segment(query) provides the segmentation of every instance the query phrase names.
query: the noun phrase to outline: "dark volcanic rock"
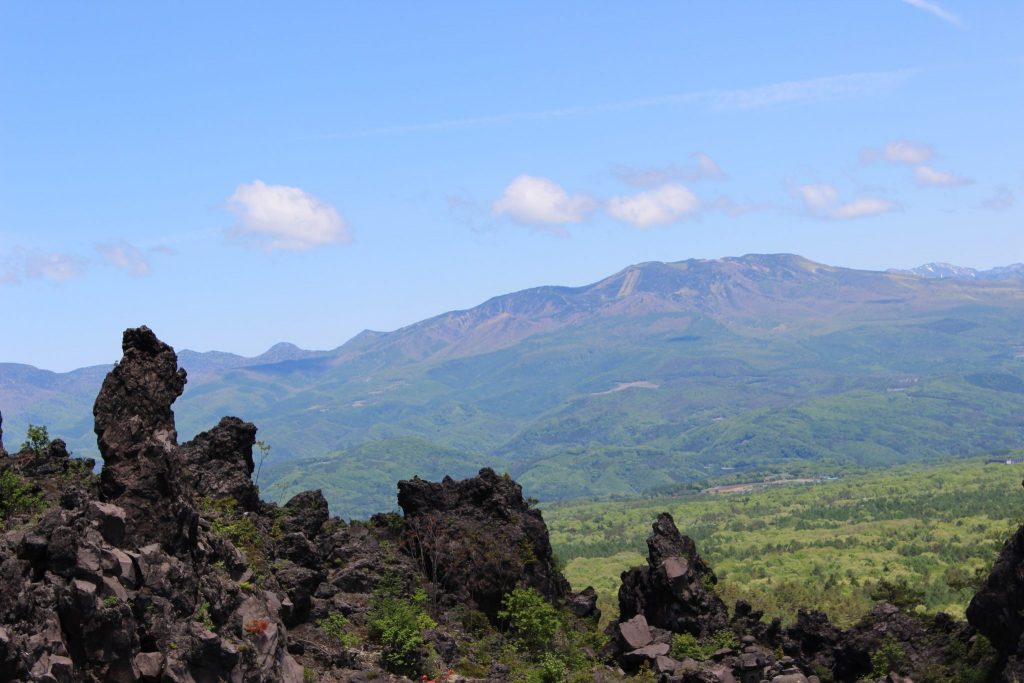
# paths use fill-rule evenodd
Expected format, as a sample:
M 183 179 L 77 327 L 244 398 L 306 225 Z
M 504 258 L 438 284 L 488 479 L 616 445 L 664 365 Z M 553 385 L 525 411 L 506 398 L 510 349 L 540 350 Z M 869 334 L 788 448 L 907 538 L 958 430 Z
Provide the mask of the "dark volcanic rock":
M 0 413 L 0 457 L 6 456 L 6 451 L 3 444 L 2 416 Z
M 207 498 L 215 500 L 232 499 L 244 510 L 256 510 L 259 505 L 259 491 L 250 478 L 254 468 L 252 452 L 257 430 L 255 426 L 236 417 L 223 417 L 215 428 L 197 435 L 193 440 L 182 445 L 178 451 L 179 461 L 176 465 L 180 469 L 174 481 L 178 489 L 188 489 L 188 493 L 195 498 Z
M 125 330 L 122 345 L 124 357 L 106 377 L 94 406 L 95 429 L 100 450 L 106 465 L 115 464 L 149 438 L 176 444 L 176 432 L 172 404 L 182 394 L 186 381 L 186 372 L 177 366 L 177 356 L 172 348 L 159 340 L 149 328 L 143 327 Z
M 97 441 L 106 460 L 100 483 L 91 472 L 92 462 L 69 459 L 63 440 L 55 439 L 43 454 L 26 451 L 2 462 L 37 487 L 47 508 L 37 520 L 23 514 L 0 540 L 0 680 L 84 683 L 154 680 L 202 683 L 221 680 L 241 683 L 302 682 L 303 670 L 287 652 L 282 599 L 287 593 L 269 572 L 274 516 L 261 514 L 257 492 L 250 480 L 255 427 L 231 417 L 186 445 L 178 447 L 171 404 L 184 388 L 185 374 L 177 369 L 174 351 L 143 327 L 124 334 L 125 357 L 106 378 L 95 407 Z M 234 579 L 229 569 L 253 578 L 256 565 L 264 571 L 265 589 Z M 205 501 L 220 501 L 218 525 L 199 517 Z M 293 572 L 297 591 L 309 590 L 308 570 Z
M 1024 608 L 1024 525 L 1005 544 L 984 584 L 969 604 L 966 613 L 969 623 L 988 638 L 1006 661 L 1003 679 L 1008 680 L 1024 679 Z
M 570 586 L 555 566 L 547 529 L 541 514 L 524 500 L 521 487 L 508 476 L 499 476 L 491 469 L 483 468 L 476 477 L 458 481 L 446 476 L 440 484 L 416 478 L 398 482 L 398 501 L 405 514 L 404 542 L 408 553 L 419 561 L 425 576 L 450 597 L 475 607 L 494 619 L 500 607 L 503 596 L 517 586 L 532 587 L 551 601 L 560 601 L 569 594 Z
M 128 518 L 128 537 L 130 541 L 156 540 L 167 545 L 176 545 L 194 515 L 176 489 L 175 454 L 177 437 L 171 405 L 182 392 L 186 381 L 185 370 L 178 369 L 175 351 L 162 342 L 147 327 L 125 330 L 122 346 L 125 356 L 106 377 L 94 406 L 95 430 L 104 465 L 101 475 L 101 493 L 105 500 L 116 503 L 126 510 Z
M 601 611 L 597 606 L 598 596 L 593 587 L 588 587 L 582 591 L 571 595 L 568 599 L 568 603 L 576 616 L 582 618 L 589 618 L 596 622 L 600 621 Z
M 283 510 L 286 514 L 282 522 L 283 529 L 287 532 L 301 532 L 311 539 L 315 538 L 329 518 L 328 504 L 320 489 L 312 491 L 306 491 L 295 495 L 285 503 Z
M 649 551 L 648 566 L 633 569 L 623 573 L 619 592 L 620 620 L 627 620 L 636 615 L 643 614 L 650 625 L 680 633 L 687 632 L 697 636 L 705 636 L 728 626 L 728 614 L 724 603 L 708 589 L 718 582 L 713 572 L 697 553 L 695 544 L 691 538 L 680 534 L 670 514 L 662 513 L 653 525 L 653 533 L 646 539 Z

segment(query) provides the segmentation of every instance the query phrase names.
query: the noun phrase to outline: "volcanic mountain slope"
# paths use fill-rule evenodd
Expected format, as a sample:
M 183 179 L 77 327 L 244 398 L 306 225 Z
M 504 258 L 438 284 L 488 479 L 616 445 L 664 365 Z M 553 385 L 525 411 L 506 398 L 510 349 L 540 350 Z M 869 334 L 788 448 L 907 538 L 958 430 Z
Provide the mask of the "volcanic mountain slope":
M 194 433 L 223 413 L 244 412 L 262 424 L 261 438 L 273 447 L 260 480 L 279 501 L 317 482 L 338 512 L 359 516 L 394 504 L 389 489 L 395 476 L 470 476 L 484 461 L 508 470 L 542 499 L 632 493 L 713 476 L 725 466 L 739 471 L 824 470 L 844 465 L 871 466 L 997 451 L 1018 446 L 1024 434 L 1024 286 L 1018 277 L 957 279 L 834 268 L 791 255 L 752 255 L 739 258 L 639 264 L 584 288 L 543 287 L 498 297 L 469 310 L 448 313 L 390 333 L 365 332 L 336 350 L 256 364 L 204 355 L 206 365 L 179 402 L 178 423 L 183 433 Z M 21 389 L 0 395 L 0 404 L 19 434 L 30 421 L 69 435 L 72 450 L 89 455 L 88 426 L 73 410 L 84 390 L 78 384 L 65 391 L 60 377 L 49 377 L 43 400 Z M 0 367 L 4 387 L 24 386 Z

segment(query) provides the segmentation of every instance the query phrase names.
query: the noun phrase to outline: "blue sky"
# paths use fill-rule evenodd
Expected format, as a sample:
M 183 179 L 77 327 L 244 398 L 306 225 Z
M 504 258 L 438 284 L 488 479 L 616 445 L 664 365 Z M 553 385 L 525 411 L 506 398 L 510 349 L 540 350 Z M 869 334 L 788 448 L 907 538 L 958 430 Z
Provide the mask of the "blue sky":
M 118 359 L 121 329 L 145 323 L 176 347 L 256 355 L 282 339 L 310 348 L 334 348 L 364 328 L 387 330 L 510 291 L 543 284 L 583 285 L 639 261 L 721 257 L 756 252 L 793 252 L 834 265 L 880 269 L 943 261 L 985 268 L 1024 260 L 1024 46 L 1024 3 L 906 0 L 782 2 L 255 3 L 0 3 L 0 299 L 6 331 L 0 338 L 0 359 L 60 370 Z

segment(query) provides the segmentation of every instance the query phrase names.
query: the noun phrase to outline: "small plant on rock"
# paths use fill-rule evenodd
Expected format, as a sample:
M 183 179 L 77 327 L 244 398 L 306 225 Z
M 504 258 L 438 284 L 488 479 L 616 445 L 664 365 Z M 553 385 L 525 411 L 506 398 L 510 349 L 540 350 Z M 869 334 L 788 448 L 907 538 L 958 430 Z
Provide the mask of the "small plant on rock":
M 41 493 L 34 493 L 32 484 L 10 469 L 4 469 L 0 474 L 0 522 L 4 521 L 16 514 L 31 512 L 41 507 L 43 502 Z
M 416 590 L 411 598 L 400 595 L 391 582 L 382 581 L 383 588 L 379 588 L 373 597 L 367 621 L 371 636 L 381 642 L 383 660 L 386 668 L 395 673 L 410 675 L 415 673 L 420 659 L 420 650 L 424 643 L 422 631 L 437 625 L 427 613 L 425 607 L 427 596 L 422 589 Z
M 212 631 L 216 628 L 210 613 L 210 607 L 209 603 L 204 601 L 198 607 L 193 618 L 196 621 L 203 625 L 208 631 Z
M 317 621 L 317 626 L 327 635 L 335 639 L 345 647 L 355 647 L 359 645 L 360 641 L 359 637 L 355 634 L 349 632 L 347 628 L 350 622 L 345 616 L 339 613 L 331 613 L 326 617 Z
M 49 448 L 51 441 L 48 435 L 47 427 L 29 424 L 27 431 L 26 440 L 21 446 L 21 450 L 28 450 L 38 457 L 42 455 Z
M 904 662 L 906 656 L 902 645 L 891 636 L 886 636 L 881 642 L 878 647 L 871 655 L 872 673 L 872 677 L 882 677 L 887 676 L 889 672 L 896 671 L 898 672 Z
M 507 621 L 517 640 L 529 650 L 540 652 L 550 648 L 559 629 L 560 623 L 557 610 L 545 600 L 543 596 L 533 588 L 523 588 L 517 587 L 504 597 L 502 610 L 498 612 L 498 617 Z

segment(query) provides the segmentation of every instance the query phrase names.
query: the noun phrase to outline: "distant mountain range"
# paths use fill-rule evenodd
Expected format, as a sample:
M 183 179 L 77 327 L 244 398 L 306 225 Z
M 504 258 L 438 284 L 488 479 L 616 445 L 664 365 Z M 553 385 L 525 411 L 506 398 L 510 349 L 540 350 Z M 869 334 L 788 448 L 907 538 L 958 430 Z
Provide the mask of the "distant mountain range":
M 468 310 L 446 313 L 392 332 L 365 332 L 331 351 L 306 351 L 284 343 L 253 359 L 226 353 L 182 351 L 178 357 L 190 380 L 175 409 L 181 439 L 214 424 L 221 415 L 234 414 L 256 423 L 272 450 L 260 474 L 265 493 L 280 499 L 304 488 L 322 488 L 338 514 L 363 514 L 391 506 L 396 478 L 469 475 L 484 464 L 511 472 L 531 495 L 550 500 L 592 495 L 629 494 L 696 481 L 727 472 L 823 471 L 849 465 L 872 466 L 998 451 L 1024 444 L 1024 265 L 979 272 L 935 263 L 910 271 L 865 271 L 833 267 L 791 255 L 750 255 L 737 258 L 637 264 L 584 288 L 542 287 L 496 297 Z M 80 455 L 95 455 L 90 404 L 109 365 L 57 374 L 17 364 L 0 364 L 0 405 L 9 446 L 29 423 L 45 424 Z
M 930 263 L 908 270 L 893 269 L 888 272 L 915 275 L 928 278 L 939 278 L 995 280 L 1024 277 L 1024 264 L 1019 263 L 982 271 L 971 268 L 945 263 Z

